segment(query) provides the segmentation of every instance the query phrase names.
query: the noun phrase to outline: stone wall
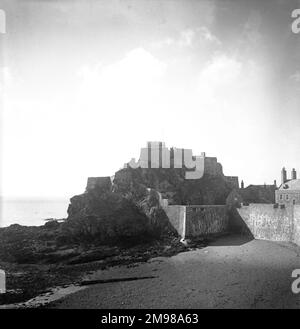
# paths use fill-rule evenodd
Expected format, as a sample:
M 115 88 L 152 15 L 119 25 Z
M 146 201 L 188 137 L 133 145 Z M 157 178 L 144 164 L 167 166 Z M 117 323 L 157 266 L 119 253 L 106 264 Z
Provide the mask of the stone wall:
M 296 208 L 292 206 L 283 208 L 272 204 L 251 204 L 248 206 L 243 206 L 237 209 L 238 213 L 249 229 L 254 238 L 276 241 L 296 242 L 295 239 L 299 241 L 299 230 L 295 230 L 295 226 L 300 225 L 299 221 L 300 219 L 300 211 L 298 207 Z M 296 211 L 297 217 L 293 216 Z
M 88 177 L 86 189 L 86 191 L 90 191 L 96 188 L 101 189 L 104 191 L 110 191 L 112 187 L 111 178 L 109 177 Z
M 204 236 L 212 234 L 223 233 L 228 231 L 229 221 L 228 210 L 227 206 L 187 206 L 186 211 L 186 237 L 191 237 Z
M 300 205 L 282 207 L 272 204 L 251 204 L 247 206 L 244 205 L 239 208 L 226 206 L 199 206 L 201 205 L 190 206 L 168 205 L 161 202 L 170 222 L 180 236 L 184 238 L 206 236 L 213 234 L 222 234 L 228 232 L 232 232 L 246 234 L 250 235 L 254 238 L 275 241 L 293 242 L 300 246 Z
M 226 176 L 224 177 L 227 184 L 233 189 L 239 189 L 239 178 L 236 176 Z
M 229 219 L 228 210 L 227 206 L 186 206 L 172 205 L 164 207 L 166 213 L 172 226 L 176 229 L 178 235 L 184 238 L 189 237 L 194 237 L 205 236 L 213 234 L 224 233 L 228 231 L 229 225 Z
M 5 271 L 0 269 L 0 294 L 2 294 L 6 293 L 6 278 Z
M 293 242 L 300 246 L 300 205 L 295 205 L 294 208 L 294 221 L 293 225 L 294 229 Z

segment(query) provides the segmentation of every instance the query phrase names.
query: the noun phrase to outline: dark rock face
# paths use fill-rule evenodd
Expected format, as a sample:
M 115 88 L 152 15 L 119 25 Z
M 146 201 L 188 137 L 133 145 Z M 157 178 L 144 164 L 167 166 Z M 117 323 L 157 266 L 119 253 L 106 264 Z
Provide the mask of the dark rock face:
M 96 189 L 71 198 L 71 203 L 68 210 L 68 218 L 62 227 L 63 236 L 70 239 L 81 240 L 92 240 L 97 239 L 99 243 L 114 243 L 120 240 L 146 235 L 149 230 L 147 217 L 138 208 L 135 204 L 121 195 L 116 193 L 108 192 L 103 192 Z
M 120 194 L 119 192 L 103 191 L 103 189 L 95 188 L 80 195 L 71 198 L 71 203 L 68 209 L 68 218 L 62 226 L 62 242 L 70 240 L 73 241 L 96 241 L 100 244 L 107 244 L 124 243 L 144 240 L 156 238 L 167 232 L 169 233 L 171 229 L 169 225 L 167 217 L 164 212 L 159 206 L 157 193 L 151 193 L 145 188 L 139 185 L 139 189 L 133 189 L 133 193 Z
M 114 185 L 113 189 L 121 193 L 131 193 L 138 194 L 138 191 L 143 187 L 150 187 L 162 193 L 163 197 L 169 199 L 169 204 L 219 205 L 226 204 L 226 199 L 233 187 L 228 182 L 222 173 L 214 174 L 205 173 L 201 179 L 189 180 L 185 180 L 185 173 L 184 169 L 144 169 L 140 168 L 136 169 L 129 168 L 125 168 L 115 173 Z

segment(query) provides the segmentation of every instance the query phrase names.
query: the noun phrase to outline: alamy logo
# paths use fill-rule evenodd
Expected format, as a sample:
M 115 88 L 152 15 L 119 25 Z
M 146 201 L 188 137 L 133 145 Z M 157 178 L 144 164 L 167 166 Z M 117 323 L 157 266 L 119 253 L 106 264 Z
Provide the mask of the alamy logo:
M 2 9 L 0 9 L 0 32 L 1 34 L 5 34 L 6 32 L 6 15 L 4 10 Z
M 291 29 L 292 27 L 292 32 L 296 34 L 298 34 L 300 31 L 300 8 L 298 9 L 293 10 L 292 14 L 291 15 L 292 18 L 296 18 L 295 19 L 292 24 Z
M 0 271 L 0 294 L 6 293 L 6 282 L 5 271 L 1 270 Z
M 183 168 L 187 169 L 185 173 L 185 179 L 200 179 L 204 174 L 204 166 L 205 156 L 204 152 L 201 156 L 192 156 L 192 150 L 188 149 L 183 149 L 171 148 L 170 150 L 166 147 L 164 143 L 160 142 L 148 142 L 147 147 L 141 149 L 140 158 L 137 163 L 134 158 L 126 165 L 134 169 L 141 168 Z

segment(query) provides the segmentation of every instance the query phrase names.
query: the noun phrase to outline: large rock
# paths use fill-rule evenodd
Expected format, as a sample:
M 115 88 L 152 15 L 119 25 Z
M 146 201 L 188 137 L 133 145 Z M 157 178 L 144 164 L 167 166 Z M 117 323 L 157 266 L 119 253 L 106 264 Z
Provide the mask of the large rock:
M 168 231 L 168 219 L 160 207 L 158 200 L 158 196 L 155 197 L 145 188 L 140 185 L 138 190 L 133 189 L 133 193 L 130 192 L 122 194 L 118 192 L 105 191 L 101 188 L 93 188 L 80 195 L 74 196 L 70 201 L 70 205 L 68 209 L 68 218 L 62 226 L 62 234 L 60 238 L 61 242 L 65 243 L 68 241 L 95 241 L 100 244 L 108 244 L 123 243 L 127 241 L 140 241 L 158 237 L 164 232 Z

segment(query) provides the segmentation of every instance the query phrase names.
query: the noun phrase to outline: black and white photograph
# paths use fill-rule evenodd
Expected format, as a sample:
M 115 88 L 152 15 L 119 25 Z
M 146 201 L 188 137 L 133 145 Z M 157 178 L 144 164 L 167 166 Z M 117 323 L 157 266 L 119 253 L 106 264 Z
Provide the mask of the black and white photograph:
M 201 309 L 300 309 L 300 0 L 4 0 L 0 0 L 0 317 L 9 310 L 39 310 L 49 312 L 54 309 L 98 310 L 98 325 L 120 324 L 130 327 L 142 322 L 149 324 L 201 324 Z M 147 311 L 141 319 L 133 310 Z

